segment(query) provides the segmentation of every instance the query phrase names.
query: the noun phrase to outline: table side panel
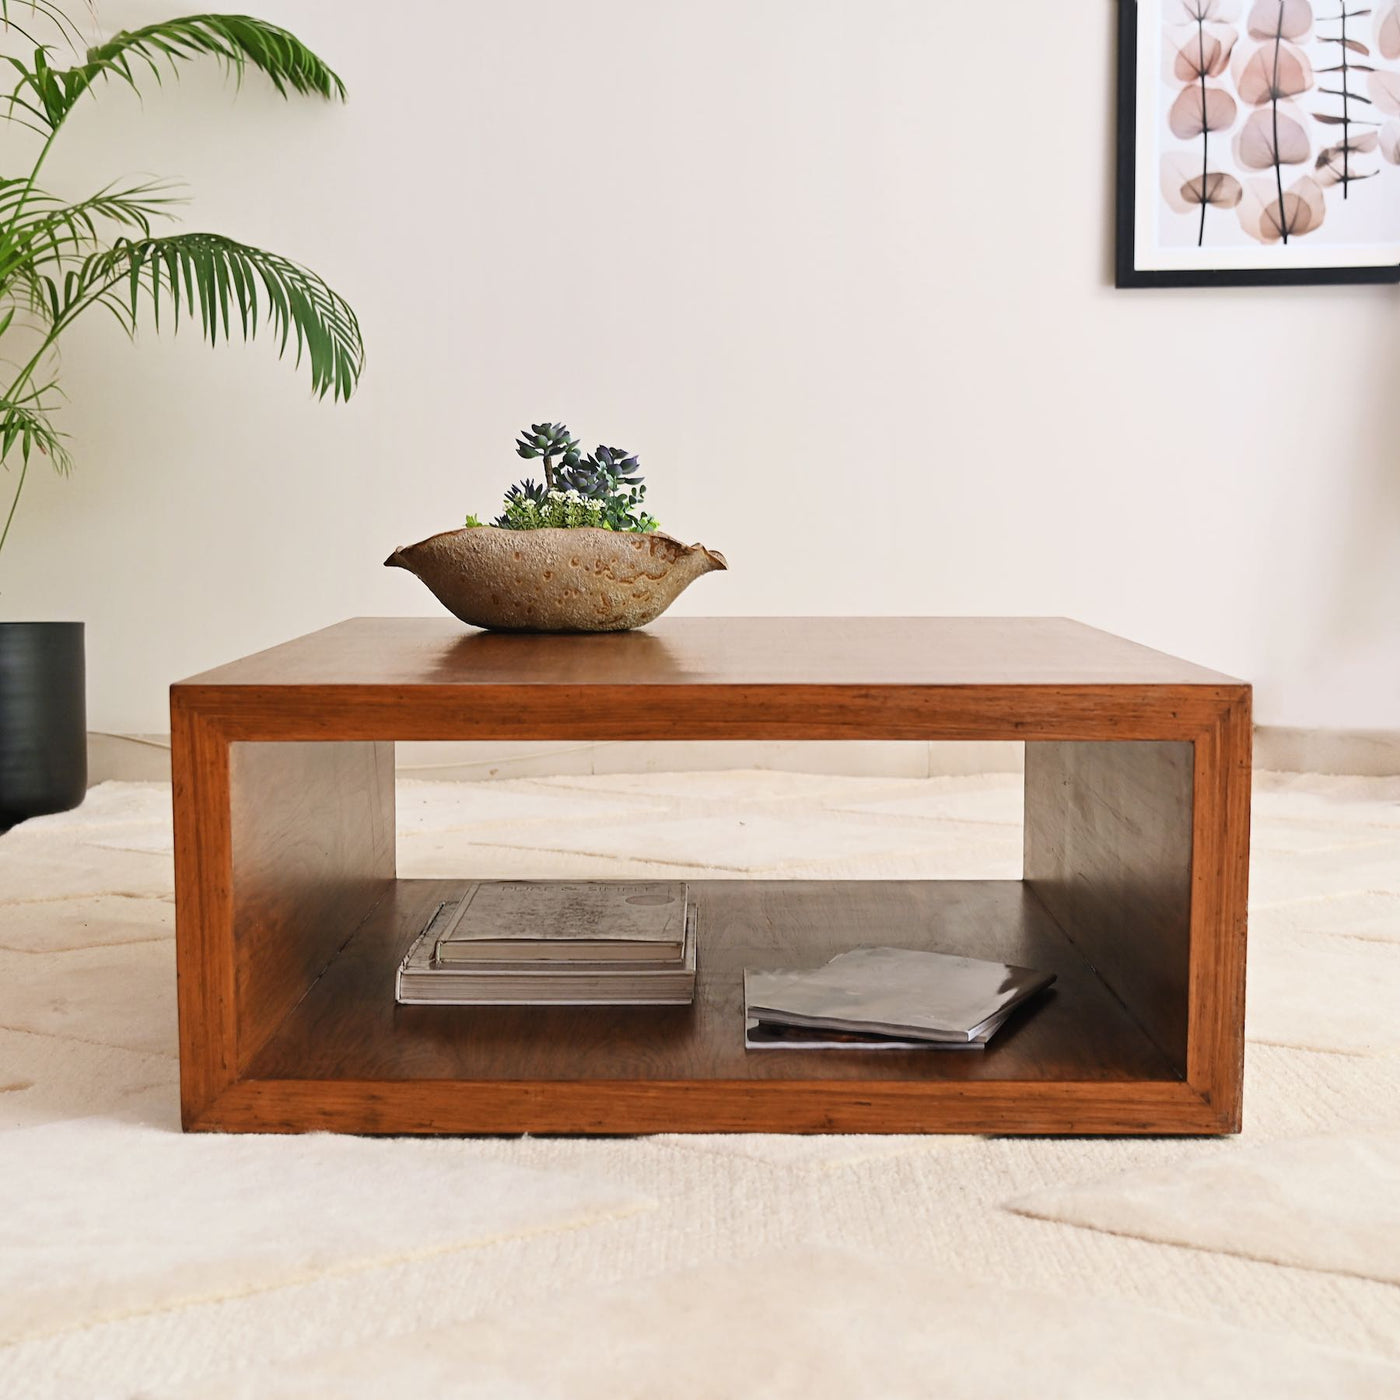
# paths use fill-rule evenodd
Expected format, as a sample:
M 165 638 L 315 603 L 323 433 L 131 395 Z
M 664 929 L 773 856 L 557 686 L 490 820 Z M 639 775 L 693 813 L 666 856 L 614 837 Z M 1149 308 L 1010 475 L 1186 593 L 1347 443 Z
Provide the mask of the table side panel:
M 1217 724 L 1197 742 L 1195 754 L 1195 804 L 1188 1067 L 1188 1081 L 1207 1098 L 1230 1132 L 1241 1127 L 1244 1056 L 1248 878 L 1252 775 L 1252 703 L 1247 689 L 1219 718 Z
M 392 884 L 395 871 L 394 745 L 390 743 L 234 743 L 229 754 L 234 957 L 238 1016 L 238 1064 L 244 1066 L 324 970 L 374 904 Z
M 1029 743 L 1025 747 L 1024 879 L 1071 940 L 1183 1076 L 1186 1071 L 1192 882 L 1193 745 L 1183 742 Z
M 237 1077 L 238 1022 L 232 929 L 231 834 L 229 800 L 228 747 L 212 722 L 176 702 L 172 703 L 172 784 L 176 917 L 177 996 L 182 1117 L 187 1127 Z

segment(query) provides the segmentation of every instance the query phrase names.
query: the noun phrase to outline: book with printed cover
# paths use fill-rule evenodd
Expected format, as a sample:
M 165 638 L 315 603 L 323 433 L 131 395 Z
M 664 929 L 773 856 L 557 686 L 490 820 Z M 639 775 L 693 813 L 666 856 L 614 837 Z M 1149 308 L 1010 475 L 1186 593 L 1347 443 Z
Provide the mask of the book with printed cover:
M 470 886 L 434 943 L 434 960 L 444 967 L 486 964 L 605 962 L 674 964 L 683 957 L 689 901 L 685 882 L 595 881 L 480 881 Z
M 435 953 L 458 908 L 446 902 L 414 940 L 398 968 L 395 998 L 405 1004 L 477 1006 L 494 1005 L 684 1005 L 693 1002 L 696 978 L 698 909 L 692 904 L 687 906 L 685 931 L 677 957 L 664 961 L 651 956 L 653 949 L 644 941 L 638 941 L 643 955 L 631 963 L 610 959 L 536 959 L 443 962 Z

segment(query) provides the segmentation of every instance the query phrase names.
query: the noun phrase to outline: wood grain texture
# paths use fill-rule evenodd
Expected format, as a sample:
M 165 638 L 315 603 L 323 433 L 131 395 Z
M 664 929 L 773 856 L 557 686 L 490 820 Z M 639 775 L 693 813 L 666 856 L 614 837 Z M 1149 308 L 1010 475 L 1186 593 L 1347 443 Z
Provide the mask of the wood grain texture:
M 769 686 L 471 686 L 371 686 L 308 685 L 177 688 L 184 704 L 215 722 L 229 740 L 321 741 L 326 740 L 568 740 L 577 742 L 659 740 L 996 740 L 1195 739 L 1240 692 L 1241 687 L 1112 685 L 1079 686 L 919 686 L 790 684 Z
M 178 683 L 173 689 L 181 704 L 216 721 L 228 739 L 302 741 L 335 739 L 636 741 L 661 739 L 868 740 L 1195 738 L 1244 688 L 1236 680 L 1065 619 L 810 618 L 806 619 L 661 619 L 648 630 L 616 634 L 516 636 L 467 630 L 450 619 L 359 618 Z
M 1065 618 L 846 618 L 662 618 L 644 630 L 612 634 L 519 636 L 478 631 L 448 618 L 355 618 L 188 679 L 182 686 L 564 686 L 938 686 L 1233 685 L 1237 680 Z
M 588 637 L 501 637 L 464 631 L 447 620 L 359 619 L 172 687 L 182 1110 L 187 1127 L 251 1130 L 635 1132 L 673 1130 L 1107 1132 L 1223 1132 L 1238 1128 L 1243 1044 L 1243 954 L 1249 794 L 1249 687 L 1062 619 L 667 619 L 650 632 Z M 1100 822 L 1074 817 L 1094 838 L 1058 860 L 1087 924 L 1078 927 L 1067 904 L 1014 883 L 705 886 L 713 932 L 702 935 L 700 1004 L 692 1010 L 477 1010 L 467 1032 L 459 1012 L 392 1003 L 392 963 L 441 886 L 392 880 L 391 742 L 396 739 L 1026 739 L 1074 770 L 1076 746 L 1099 751 Z M 744 1055 L 738 987 L 744 959 L 820 959 L 870 937 L 869 929 L 894 930 L 917 946 L 949 946 L 1057 968 L 1062 983 L 1044 1008 L 1014 1023 L 986 1055 Z M 1106 933 L 1104 908 L 1137 897 L 1168 910 L 1163 938 L 1102 942 L 1109 991 L 1070 941 Z M 1054 806 L 1041 790 L 1055 770 L 1031 760 L 1038 851 L 1055 851 Z M 1180 854 L 1189 843 L 1189 965 L 1180 991 Z M 1170 741 L 1177 759 L 1134 760 L 1121 741 Z M 1146 836 L 1111 827 L 1134 813 L 1156 830 L 1156 867 Z M 1094 889 L 1120 852 L 1117 895 Z M 1179 800 L 1188 744 L 1194 805 Z
M 1252 743 L 1252 705 L 1247 690 L 1196 743 L 1194 784 L 1196 795 L 1193 829 L 1193 883 L 1188 1031 L 1188 1080 L 1212 1106 L 1226 1131 L 1239 1132 L 1242 1119 Z
M 1024 879 L 1065 933 L 1182 1075 L 1187 1069 L 1187 1006 L 1192 889 L 1193 746 L 1183 742 L 1097 742 L 1093 743 L 1027 743 L 1025 763 Z
M 830 1080 L 1128 1080 L 1179 1077 L 1019 881 L 697 881 L 689 886 L 699 907 L 697 993 L 693 1007 L 399 1007 L 392 998 L 394 972 L 412 938 L 428 923 L 440 902 L 461 896 L 463 881 L 399 881 L 247 1070 L 253 1078 L 524 1080 L 538 1081 L 727 1079 Z M 1014 1020 L 984 1053 L 745 1052 L 743 1041 L 743 969 L 816 966 L 862 942 L 990 957 L 1057 973 L 1057 984 L 1034 1011 Z
M 227 744 L 209 721 L 176 702 L 172 703 L 172 789 L 176 909 L 177 998 L 180 1054 L 182 1119 L 187 1127 L 235 1080 L 238 1070 L 238 1035 L 232 926 L 232 863 Z
M 232 821 L 233 933 L 238 1030 L 237 1063 L 242 1068 L 326 968 L 367 911 L 394 879 L 396 863 L 393 743 L 235 743 L 231 750 L 229 780 Z
M 204 1131 L 286 1132 L 333 1131 L 375 1134 L 573 1134 L 618 1135 L 677 1132 L 1102 1134 L 1198 1135 L 1222 1132 L 1218 1117 L 1196 1091 L 1182 1081 L 1015 1082 L 810 1080 L 533 1082 L 523 1081 L 335 1081 L 296 1079 L 246 1079 L 234 1085 L 188 1128 Z

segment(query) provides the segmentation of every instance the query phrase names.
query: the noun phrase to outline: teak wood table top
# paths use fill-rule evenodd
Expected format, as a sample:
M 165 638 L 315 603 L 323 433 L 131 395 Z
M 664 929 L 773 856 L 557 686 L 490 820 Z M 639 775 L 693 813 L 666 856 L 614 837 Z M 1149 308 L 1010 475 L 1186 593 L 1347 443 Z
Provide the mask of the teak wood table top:
M 179 687 L 349 686 L 426 687 L 459 686 L 988 686 L 1239 686 L 1239 680 L 1065 618 L 804 617 L 800 618 L 663 618 L 641 631 L 579 635 L 512 635 L 467 629 L 451 618 L 354 618 L 187 679 Z

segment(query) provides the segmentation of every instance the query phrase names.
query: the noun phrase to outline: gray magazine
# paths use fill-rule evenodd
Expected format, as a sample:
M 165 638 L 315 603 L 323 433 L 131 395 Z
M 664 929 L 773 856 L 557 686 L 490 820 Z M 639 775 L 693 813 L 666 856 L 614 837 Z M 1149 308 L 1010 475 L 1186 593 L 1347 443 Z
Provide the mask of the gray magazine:
M 994 1030 L 1013 1008 L 1050 985 L 1055 975 L 1009 964 L 914 949 L 876 947 L 854 949 L 813 970 L 745 971 L 746 1014 L 762 1023 L 913 1038 L 922 1040 L 969 1043 Z
M 745 1049 L 749 1051 L 767 1050 L 876 1051 L 976 1051 L 984 1048 L 995 1027 L 985 1031 L 972 1041 L 957 1041 L 904 1038 L 851 1031 L 839 1031 L 762 1022 L 748 1015 L 745 1030 Z

